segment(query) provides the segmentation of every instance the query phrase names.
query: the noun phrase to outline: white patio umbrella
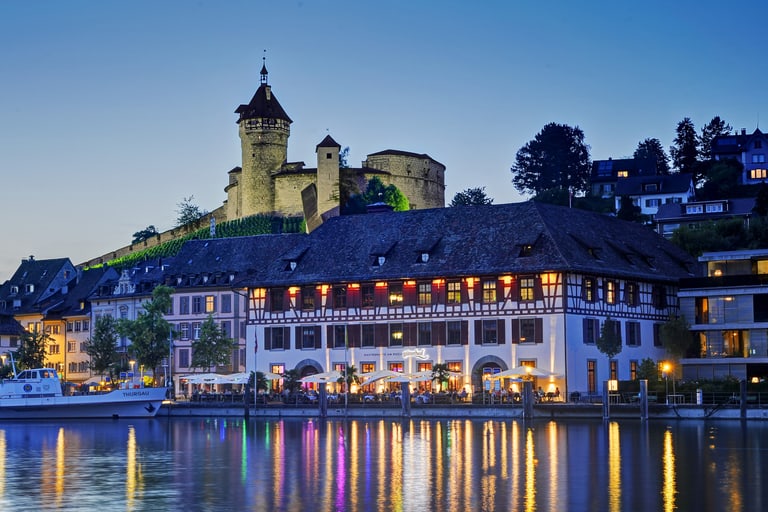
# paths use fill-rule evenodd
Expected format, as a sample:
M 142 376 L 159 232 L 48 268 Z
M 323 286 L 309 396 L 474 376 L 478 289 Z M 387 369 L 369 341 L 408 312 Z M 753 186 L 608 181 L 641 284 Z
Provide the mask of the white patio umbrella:
M 183 380 L 185 380 L 189 383 L 194 384 L 213 384 L 228 383 L 225 378 L 226 376 L 214 373 L 202 373 L 198 374 L 191 374 L 179 377 Z
M 399 375 L 401 373 L 390 370 L 376 370 L 372 372 L 364 373 L 360 374 L 359 377 L 364 380 L 364 384 L 369 384 L 382 379 L 388 379 Z
M 343 376 L 341 372 L 334 370 L 332 371 L 326 372 L 310 375 L 299 380 L 303 383 L 327 383 L 329 382 L 334 383 L 343 378 Z

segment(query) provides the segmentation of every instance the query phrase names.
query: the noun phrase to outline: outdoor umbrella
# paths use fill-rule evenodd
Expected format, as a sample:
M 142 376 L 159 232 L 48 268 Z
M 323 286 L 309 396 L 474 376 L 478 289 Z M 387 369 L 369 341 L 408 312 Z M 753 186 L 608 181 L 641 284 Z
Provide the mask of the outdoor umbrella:
M 382 379 L 388 379 L 402 374 L 391 370 L 376 370 L 376 371 L 365 373 L 360 374 L 359 377 L 364 380 L 364 384 L 369 384 Z
M 325 372 L 307 376 L 299 380 L 303 383 L 323 383 L 334 382 L 334 383 L 343 378 L 343 376 L 341 372 L 334 370 L 333 371 Z

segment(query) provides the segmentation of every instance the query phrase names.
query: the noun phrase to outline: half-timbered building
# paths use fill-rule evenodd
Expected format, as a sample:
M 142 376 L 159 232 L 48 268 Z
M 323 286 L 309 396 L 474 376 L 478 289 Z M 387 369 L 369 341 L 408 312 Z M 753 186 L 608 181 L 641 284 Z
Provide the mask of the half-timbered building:
M 646 227 L 604 215 L 529 201 L 524 203 L 354 215 L 333 218 L 307 236 L 296 238 L 290 248 L 266 249 L 258 256 L 266 267 L 233 285 L 247 289 L 249 300 L 247 330 L 247 369 L 280 374 L 293 368 L 304 376 L 354 365 L 360 374 L 385 369 L 409 373 L 427 370 L 441 362 L 458 375 L 449 385 L 455 389 L 480 390 L 483 375 L 523 365 L 537 368 L 550 377 L 540 377 L 535 385 L 567 391 L 596 392 L 602 379 L 632 379 L 642 359 L 664 359 L 657 328 L 677 309 L 677 281 L 694 273 L 695 263 L 688 255 Z M 610 362 L 596 347 L 601 327 L 608 317 L 617 322 L 624 347 Z

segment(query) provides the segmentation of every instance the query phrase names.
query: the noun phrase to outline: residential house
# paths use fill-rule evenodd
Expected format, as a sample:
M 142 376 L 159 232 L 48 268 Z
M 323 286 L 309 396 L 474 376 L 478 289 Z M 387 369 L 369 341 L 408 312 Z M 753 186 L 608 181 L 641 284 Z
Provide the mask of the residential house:
M 714 138 L 711 145 L 712 158 L 716 160 L 734 159 L 743 165 L 743 170 L 739 182 L 744 185 L 748 185 L 768 182 L 768 163 L 765 156 L 768 152 L 768 136 L 758 129 L 749 135 L 744 128 L 737 134 L 722 135 Z
M 669 175 L 643 176 L 630 177 L 617 182 L 615 193 L 615 207 L 617 212 L 621 207 L 621 201 L 623 197 L 630 197 L 634 205 L 639 207 L 642 215 L 651 217 L 655 216 L 659 207 L 665 204 L 683 204 L 692 201 L 695 196 L 695 190 L 691 174 L 673 174 Z
M 753 215 L 753 209 L 755 205 L 755 198 L 737 198 L 735 199 L 724 199 L 704 201 L 693 201 L 686 203 L 667 203 L 660 205 L 654 218 L 657 232 L 666 238 L 670 238 L 675 231 L 682 226 L 693 228 L 703 223 L 732 218 L 741 218 L 748 225 L 749 221 Z
M 655 158 L 647 159 L 614 159 L 610 158 L 607 160 L 593 160 L 590 180 L 592 195 L 604 198 L 609 198 L 615 196 L 616 186 L 618 182 L 627 178 L 631 178 L 641 176 L 657 176 L 657 164 Z
M 768 379 L 768 249 L 703 253 L 698 259 L 704 270 L 703 277 L 681 279 L 680 284 L 680 312 L 690 324 L 695 340 L 698 357 L 681 360 L 683 379 L 690 380 L 712 379 L 731 377 L 741 380 L 758 381 Z
M 247 369 L 279 374 L 295 368 L 301 377 L 354 365 L 360 373 L 378 370 L 425 371 L 442 362 L 462 377 L 451 379 L 451 389 L 480 390 L 483 376 L 521 365 L 536 367 L 551 375 L 535 384 L 553 390 L 597 393 L 605 379 L 633 379 L 643 358 L 659 360 L 666 356 L 658 337 L 659 326 L 677 311 L 677 281 L 694 274 L 695 260 L 645 226 L 596 213 L 531 202 L 344 216 L 329 220 L 290 249 L 265 247 L 260 256 L 266 268 L 234 283 L 248 289 Z M 609 361 L 595 343 L 608 316 L 615 321 L 624 349 Z

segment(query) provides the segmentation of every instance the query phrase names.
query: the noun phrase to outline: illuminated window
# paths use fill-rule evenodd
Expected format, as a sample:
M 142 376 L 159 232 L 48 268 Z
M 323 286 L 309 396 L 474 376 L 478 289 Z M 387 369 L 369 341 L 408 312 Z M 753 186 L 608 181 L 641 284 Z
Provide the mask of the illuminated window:
M 630 360 L 630 380 L 637 380 L 637 376 L 638 364 L 636 360 L 632 360 L 631 362 Z
M 629 171 L 625 170 L 621 170 L 617 171 L 617 177 L 620 178 L 625 178 L 629 176 Z
M 418 284 L 418 305 L 430 305 L 432 301 L 432 286 L 431 282 L 424 282 Z
M 750 170 L 750 179 L 766 179 L 767 176 L 768 178 L 768 170 L 764 169 L 754 169 Z
M 390 362 L 389 365 L 389 370 L 391 371 L 398 372 L 402 373 L 404 368 L 403 362 Z
M 390 334 L 389 341 L 389 346 L 403 346 L 403 327 L 402 323 L 393 323 L 389 325 Z
M 205 313 L 211 313 L 215 312 L 216 309 L 215 304 L 215 296 L 211 295 L 207 295 L 206 297 L 205 295 Z
M 617 361 L 615 360 L 611 360 L 610 363 L 610 379 L 613 380 L 618 380 L 618 368 Z
M 461 304 L 461 282 L 458 280 L 447 281 L 447 304 Z
M 625 301 L 628 306 L 633 307 L 637 307 L 639 304 L 639 287 L 637 283 L 631 282 L 627 282 L 625 285 Z
M 721 203 L 714 203 L 712 204 L 707 204 L 706 207 L 706 212 L 709 213 L 718 213 L 723 211 L 723 204 Z
M 389 289 L 389 306 L 395 307 L 399 307 L 403 305 L 403 287 L 402 283 L 389 283 L 388 287 Z
M 482 281 L 482 297 L 483 303 L 489 304 L 496 302 L 496 281 L 488 279 Z
M 374 371 L 375 371 L 375 363 L 366 362 L 362 362 L 360 366 L 361 370 L 361 373 L 370 373 Z
M 590 302 L 594 302 L 596 299 L 597 283 L 595 278 L 584 278 L 582 282 L 582 297 L 585 301 Z
M 533 301 L 535 296 L 534 291 L 535 282 L 534 278 L 530 277 L 524 277 L 519 279 L 519 295 L 520 301 Z
M 604 283 L 604 288 L 605 304 L 616 304 L 616 282 L 612 280 L 606 280 Z

